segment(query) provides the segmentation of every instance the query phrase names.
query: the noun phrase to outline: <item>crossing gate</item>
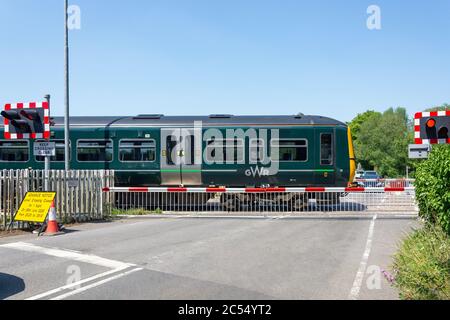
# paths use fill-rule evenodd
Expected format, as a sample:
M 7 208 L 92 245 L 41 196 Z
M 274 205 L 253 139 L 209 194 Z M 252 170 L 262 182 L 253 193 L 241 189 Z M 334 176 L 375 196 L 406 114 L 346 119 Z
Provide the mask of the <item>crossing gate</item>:
M 114 186 L 114 171 L 100 171 L 80 170 L 75 171 L 53 170 L 48 172 L 49 190 L 57 192 L 55 203 L 59 221 L 78 221 L 102 219 L 104 216 L 104 202 L 110 202 L 109 195 L 102 193 L 102 188 Z M 0 172 L 0 229 L 5 230 L 14 216 L 27 192 L 34 191 L 44 191 L 45 179 L 45 171 L 41 170 L 4 170 Z M 17 223 L 12 226 L 18 228 L 25 227 L 23 223 Z
M 416 214 L 418 210 L 415 201 L 415 187 L 400 187 L 322 188 L 139 188 L 103 188 L 104 193 L 111 195 L 112 202 L 110 208 L 112 214 L 174 213 L 213 213 L 226 214 L 232 212 L 240 214 L 257 214 L 261 213 L 286 214 L 328 212 L 378 213 L 399 213 Z

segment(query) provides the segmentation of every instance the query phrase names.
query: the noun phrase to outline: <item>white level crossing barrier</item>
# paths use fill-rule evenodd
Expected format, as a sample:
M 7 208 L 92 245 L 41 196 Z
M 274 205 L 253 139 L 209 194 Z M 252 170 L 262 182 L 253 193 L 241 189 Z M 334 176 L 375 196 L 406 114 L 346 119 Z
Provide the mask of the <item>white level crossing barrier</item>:
M 398 212 L 412 214 L 417 213 L 417 207 L 415 203 L 415 189 L 411 187 L 390 187 L 376 188 L 372 187 L 342 188 L 216 188 L 162 188 L 130 187 L 122 188 L 116 187 L 114 188 L 104 188 L 103 192 L 109 194 L 112 200 L 111 209 L 114 213 L 126 214 L 136 210 L 152 212 L 183 213 L 216 213 L 237 212 L 245 214 L 254 213 L 268 213 L 289 214 L 315 212 Z

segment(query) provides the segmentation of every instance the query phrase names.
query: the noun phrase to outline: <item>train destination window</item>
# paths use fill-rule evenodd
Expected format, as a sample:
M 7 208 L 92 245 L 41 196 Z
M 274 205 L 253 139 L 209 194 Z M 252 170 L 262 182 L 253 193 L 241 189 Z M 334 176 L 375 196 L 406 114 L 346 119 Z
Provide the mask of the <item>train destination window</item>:
M 28 141 L 0 141 L 0 162 L 28 162 L 30 158 L 29 144 Z
M 156 144 L 154 140 L 121 140 L 119 143 L 119 160 L 122 162 L 151 162 L 155 161 L 156 157 Z
M 79 140 L 77 147 L 77 158 L 79 162 L 112 162 L 113 158 L 113 144 L 111 140 Z
M 333 165 L 333 143 L 332 134 L 321 134 L 321 165 Z
M 207 162 L 212 163 L 245 163 L 245 157 L 244 144 L 242 139 L 233 139 L 235 140 L 227 139 L 217 139 L 213 140 L 209 140 L 207 143 Z
M 64 162 L 65 160 L 65 144 L 64 140 L 50 140 L 50 141 L 55 143 L 56 145 L 56 156 L 50 158 L 51 162 Z M 45 162 L 45 157 L 37 156 L 36 159 L 37 162 Z M 69 149 L 71 153 L 71 144 L 69 141 Z M 35 142 L 46 142 L 43 140 L 38 140 Z M 71 157 L 69 154 L 69 158 L 71 161 Z
M 272 147 L 279 147 L 279 162 L 306 162 L 308 159 L 308 143 L 306 139 L 281 139 L 272 141 Z

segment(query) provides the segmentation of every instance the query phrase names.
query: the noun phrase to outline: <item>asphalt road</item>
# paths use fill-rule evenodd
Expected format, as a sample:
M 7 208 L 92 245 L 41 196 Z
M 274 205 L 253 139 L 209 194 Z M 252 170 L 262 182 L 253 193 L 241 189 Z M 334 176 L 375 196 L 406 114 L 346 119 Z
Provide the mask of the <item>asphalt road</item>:
M 70 233 L 56 237 L 23 236 L 0 239 L 0 299 L 87 299 L 91 300 L 116 299 L 281 299 L 395 299 L 399 296 L 383 275 L 382 270 L 388 270 L 399 242 L 418 222 L 406 217 L 393 219 L 365 217 L 317 218 L 286 217 L 278 218 L 206 218 L 160 217 L 131 219 L 117 222 L 85 225 L 73 228 Z

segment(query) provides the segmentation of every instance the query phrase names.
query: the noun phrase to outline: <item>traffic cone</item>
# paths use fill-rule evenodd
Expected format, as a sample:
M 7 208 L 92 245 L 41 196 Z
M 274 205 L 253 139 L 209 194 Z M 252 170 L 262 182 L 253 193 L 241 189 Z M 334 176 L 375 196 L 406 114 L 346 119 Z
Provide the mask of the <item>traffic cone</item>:
M 53 201 L 49 211 L 49 217 L 46 232 L 45 234 L 48 235 L 53 235 L 58 234 L 60 233 L 57 221 L 56 211 L 54 202 Z

